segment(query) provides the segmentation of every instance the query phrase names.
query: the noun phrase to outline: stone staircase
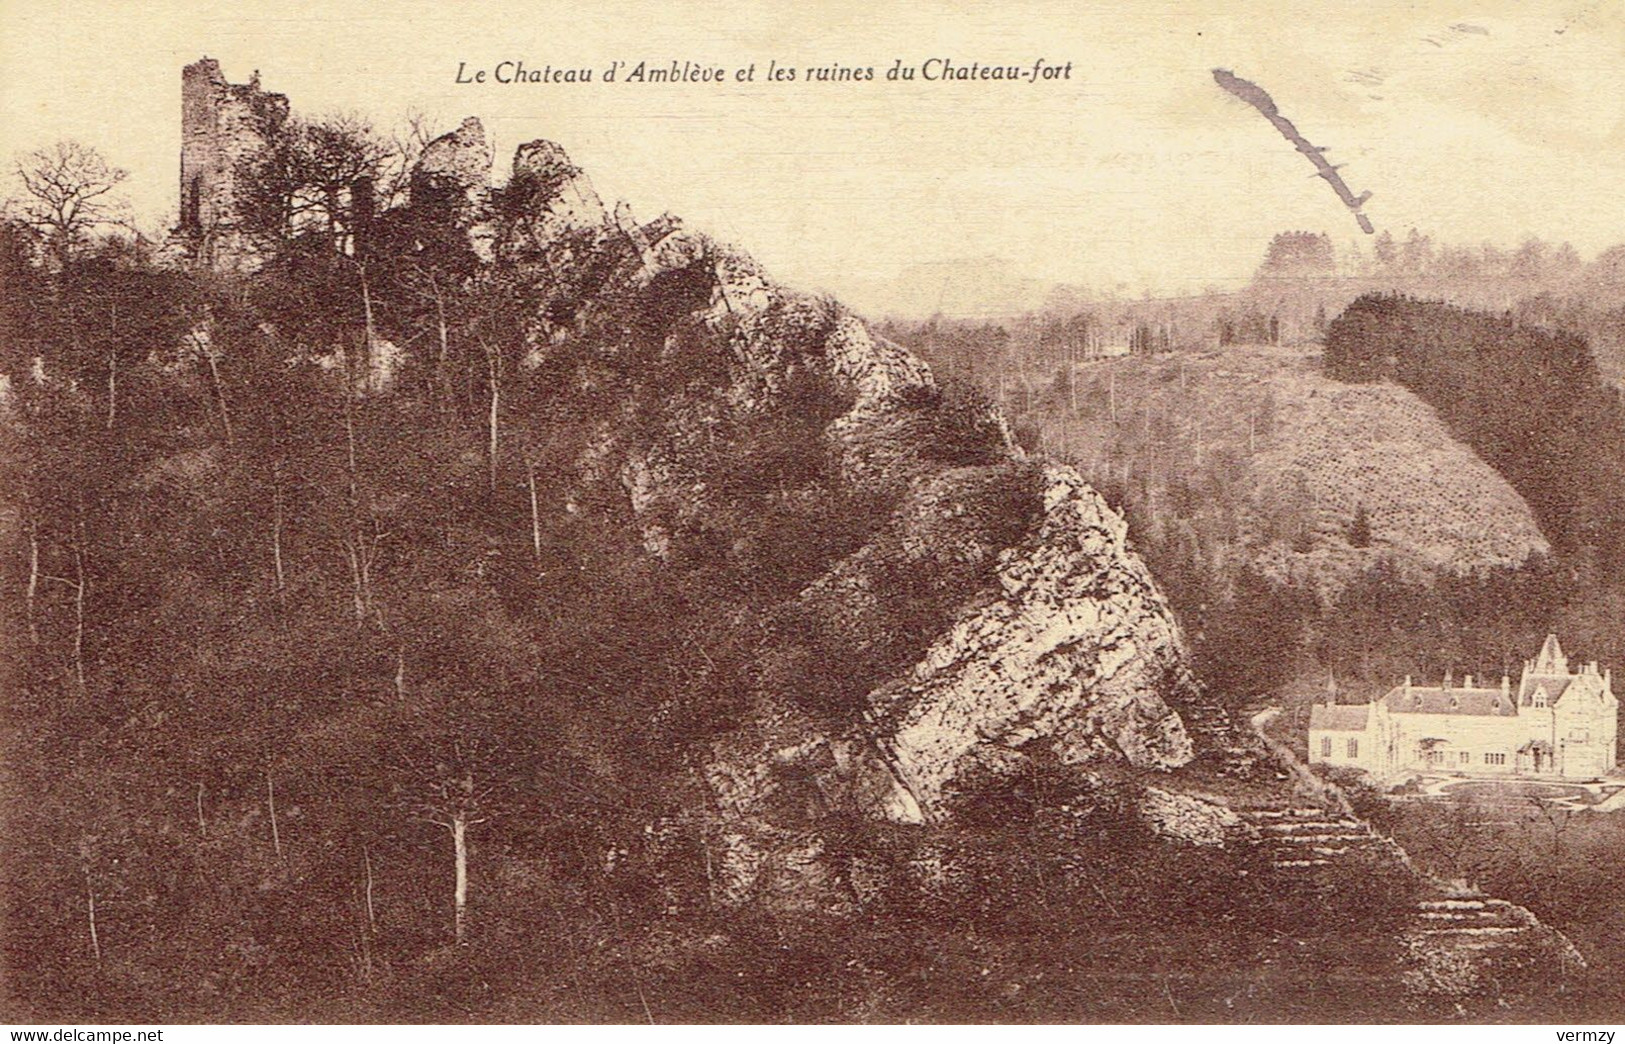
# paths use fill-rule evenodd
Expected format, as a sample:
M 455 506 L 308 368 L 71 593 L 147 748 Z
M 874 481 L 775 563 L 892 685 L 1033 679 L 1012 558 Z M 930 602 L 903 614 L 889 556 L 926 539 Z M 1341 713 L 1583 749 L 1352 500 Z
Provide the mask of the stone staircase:
M 1243 815 L 1258 833 L 1257 844 L 1267 851 L 1272 867 L 1296 871 L 1326 866 L 1354 851 L 1388 847 L 1397 855 L 1398 847 L 1392 840 L 1377 834 L 1365 823 L 1350 816 L 1315 807 L 1287 807 L 1250 810 Z
M 1457 1008 L 1500 1004 L 1502 984 L 1536 975 L 1543 989 L 1558 988 L 1585 965 L 1570 941 L 1520 906 L 1446 885 L 1414 867 L 1402 846 L 1350 811 L 1340 791 L 1318 779 L 1286 745 L 1270 739 L 1263 727 L 1271 712 L 1256 714 L 1244 729 L 1218 704 L 1194 701 L 1178 708 L 1199 756 L 1180 771 L 1204 799 L 1224 806 L 1231 817 L 1225 844 L 1234 854 L 1236 869 L 1272 897 L 1265 915 L 1300 957 L 1320 952 L 1319 960 L 1346 961 L 1351 952 L 1367 955 L 1351 974 L 1399 983 L 1412 996 L 1448 997 Z
M 1504 944 L 1512 937 L 1526 934 L 1540 927 L 1538 920 L 1525 909 L 1504 900 L 1489 898 L 1445 898 L 1420 901 L 1417 906 L 1419 912 L 1416 925 L 1409 933 L 1419 936 L 1448 936 L 1455 946 L 1483 948 Z
M 1302 801 L 1239 811 L 1248 828 L 1246 846 L 1283 892 L 1331 900 L 1345 889 L 1352 876 L 1381 872 L 1402 876 L 1414 885 L 1402 901 L 1401 922 L 1391 936 L 1393 958 L 1400 962 L 1402 982 L 1414 993 L 1459 995 L 1477 990 L 1486 982 L 1494 982 L 1504 966 L 1537 967 L 1556 980 L 1584 968 L 1584 960 L 1563 935 L 1545 926 L 1531 912 L 1508 901 L 1454 891 L 1412 868 L 1402 847 L 1355 816 Z
M 1274 779 L 1285 779 L 1286 775 L 1275 768 L 1250 732 L 1236 724 L 1230 713 L 1222 706 L 1214 702 L 1202 701 L 1179 706 L 1178 711 L 1199 757 L 1212 765 L 1222 775 L 1248 779 L 1264 776 Z

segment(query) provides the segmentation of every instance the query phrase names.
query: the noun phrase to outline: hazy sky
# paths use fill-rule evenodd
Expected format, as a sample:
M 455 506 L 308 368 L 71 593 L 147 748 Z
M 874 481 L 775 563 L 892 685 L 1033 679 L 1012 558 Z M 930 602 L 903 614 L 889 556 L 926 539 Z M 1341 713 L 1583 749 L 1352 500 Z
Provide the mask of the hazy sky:
M 553 138 L 587 169 L 603 197 L 627 199 L 645 219 L 667 209 L 748 250 L 786 281 L 861 296 L 912 266 L 986 257 L 988 275 L 1175 292 L 1245 280 L 1276 229 L 1329 231 L 1341 244 L 1362 237 L 1351 216 L 1307 163 L 1254 111 L 1213 84 L 1210 69 L 1220 65 L 1262 85 L 1312 142 L 1328 147 L 1380 232 L 1419 226 L 1446 240 L 1514 244 L 1527 233 L 1573 242 L 1586 257 L 1625 237 L 1625 5 L 1617 1 L 1542 3 L 885 3 L 874 0 L 800 3 L 372 2 L 149 3 L 0 0 L 0 157 L 65 136 L 90 142 L 132 173 L 129 192 L 152 223 L 176 207 L 180 66 L 208 54 L 238 83 L 259 68 L 265 88 L 288 93 L 297 112 L 359 110 L 384 127 L 416 107 L 448 129 L 466 114 L 479 115 L 497 141 L 499 170 L 520 141 Z M 761 83 L 769 60 L 796 67 L 917 65 L 929 60 L 1073 64 L 1070 82 Z M 597 82 L 613 60 L 759 66 L 757 84 L 642 85 Z M 593 84 L 454 84 L 458 62 L 487 69 L 504 60 L 594 70 Z

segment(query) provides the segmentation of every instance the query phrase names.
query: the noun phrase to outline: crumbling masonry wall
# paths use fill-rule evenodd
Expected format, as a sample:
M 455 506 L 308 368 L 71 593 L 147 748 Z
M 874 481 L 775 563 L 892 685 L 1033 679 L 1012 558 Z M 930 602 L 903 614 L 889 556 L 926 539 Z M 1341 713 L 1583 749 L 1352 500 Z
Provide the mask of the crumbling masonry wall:
M 248 84 L 230 84 L 217 61 L 206 57 L 185 67 L 182 73 L 182 135 L 179 232 L 194 259 L 213 269 L 236 270 L 253 267 L 258 257 L 243 228 L 240 170 L 267 149 L 289 116 L 289 102 L 286 95 L 261 91 L 257 70 Z

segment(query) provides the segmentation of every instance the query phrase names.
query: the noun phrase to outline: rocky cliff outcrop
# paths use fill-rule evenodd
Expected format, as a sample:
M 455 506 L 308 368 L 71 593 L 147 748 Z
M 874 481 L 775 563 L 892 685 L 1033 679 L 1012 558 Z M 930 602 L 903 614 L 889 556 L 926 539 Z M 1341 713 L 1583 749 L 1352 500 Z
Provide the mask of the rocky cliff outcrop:
M 1076 797 L 1053 811 L 1064 818 L 1106 815 L 1114 841 L 1139 835 L 1154 846 L 1201 846 L 1261 896 L 1305 887 L 1358 888 L 1371 877 L 1390 921 L 1420 924 L 1404 950 L 1383 929 L 1355 941 L 1372 946 L 1373 973 L 1422 993 L 1453 990 L 1509 960 L 1566 968 L 1561 939 L 1523 923 L 1439 925 L 1436 892 L 1395 847 L 1340 811 L 1304 805 L 1267 749 L 1209 721 L 1227 717 L 1197 690 L 1177 626 L 1118 514 L 1070 467 L 1025 457 L 987 402 L 953 397 L 923 363 L 832 303 L 777 285 L 748 257 L 666 217 L 640 224 L 624 204 L 607 211 L 583 174 L 556 145 L 537 141 L 521 148 L 509 186 L 471 199 L 470 227 L 491 229 L 497 287 L 524 304 L 527 362 L 557 393 L 558 407 L 588 417 L 562 511 L 612 502 L 600 524 L 622 525 L 654 569 L 698 572 L 729 589 L 732 618 L 715 624 L 748 650 L 728 689 L 736 714 L 691 752 L 712 807 L 681 812 L 701 820 L 712 897 L 808 913 L 854 912 L 899 887 L 941 896 L 974 887 L 945 827 L 996 808 L 999 790 L 1042 765 L 1061 766 Z M 1250 916 L 1281 919 L 1282 933 L 1318 933 L 1316 915 L 1285 899 Z M 915 839 L 900 858 L 864 846 L 891 822 Z M 1429 969 L 1443 961 L 1456 976 L 1442 987 Z M 1473 947 L 1517 929 L 1482 955 Z
M 997 778 L 1039 748 L 1072 762 L 1103 759 L 1154 772 L 1187 762 L 1193 749 L 1175 708 L 1195 690 L 1178 630 L 1147 569 L 1129 547 L 1125 522 L 1069 468 L 1026 461 L 991 406 L 950 401 L 925 364 L 832 303 L 775 284 L 749 257 L 667 217 L 640 224 L 624 204 L 608 212 L 583 172 L 552 142 L 521 145 L 509 183 L 485 199 L 479 179 L 489 156 L 476 121 L 430 145 L 413 185 L 456 186 L 471 228 L 492 227 L 496 257 L 523 277 L 531 302 L 529 365 L 557 375 L 561 389 L 614 387 L 605 424 L 576 461 L 582 498 L 607 490 L 628 507 L 647 553 L 680 569 L 689 533 L 722 517 L 767 518 L 839 497 L 881 507 L 857 545 L 834 548 L 791 584 L 783 574 L 783 552 L 743 524 L 719 552 L 727 562 L 782 574 L 758 579 L 784 585 L 752 675 L 751 713 L 713 746 L 706 768 L 724 826 L 727 895 L 818 895 L 833 871 L 821 858 L 820 816 L 838 807 L 865 818 L 917 823 L 942 819 L 967 781 Z M 719 434 L 734 446 L 779 445 L 799 470 L 775 477 L 779 489 L 732 490 L 749 458 L 717 463 Z M 824 663 L 829 685 L 781 667 L 787 650 L 862 664 Z
M 472 116 L 464 119 L 457 129 L 435 138 L 424 147 L 411 174 L 410 187 L 414 194 L 413 202 L 421 206 L 425 201 L 424 196 L 433 195 L 448 188 L 463 196 L 470 205 L 479 205 L 489 191 L 493 154 L 480 120 Z
M 982 768 L 1011 767 L 1012 753 L 1033 741 L 1053 743 L 1068 761 L 1120 756 L 1136 767 L 1167 769 L 1189 762 L 1193 749 L 1180 718 L 1164 697 L 1177 700 L 1194 690 L 1178 630 L 1142 561 L 1128 548 L 1125 522 L 1070 468 L 1048 464 L 1041 470 L 1044 513 L 1035 533 L 1023 545 L 1001 551 L 995 573 L 997 586 L 972 602 L 925 654 L 910 676 L 873 693 L 874 719 L 889 723 L 879 741 L 905 781 L 909 800 L 895 802 L 888 811 L 895 817 L 913 821 L 939 807 L 944 793 L 970 764 Z M 952 513 L 954 503 L 938 499 L 929 503 L 929 513 Z
M 945 549 L 965 559 L 990 558 L 992 582 L 969 596 L 914 664 L 864 694 L 857 723 L 841 731 L 769 700 L 774 709 L 718 745 L 706 772 L 732 825 L 724 861 L 729 873 L 726 892 L 734 900 L 754 895 L 839 907 L 846 899 L 816 858 L 824 846 L 813 821 L 782 812 L 812 799 L 821 809 L 912 825 L 951 820 L 953 804 L 970 789 L 1025 770 L 1035 752 L 1075 764 L 1099 760 L 1155 771 L 1183 765 L 1193 756 L 1192 742 L 1173 706 L 1195 692 L 1180 637 L 1142 562 L 1126 547 L 1125 525 L 1069 467 L 1041 466 L 1035 469 L 1042 514 L 1029 535 L 1011 547 L 992 546 L 977 534 L 976 501 L 966 485 L 990 476 L 959 471 L 917 480 L 895 516 L 905 561 L 923 565 Z M 877 541 L 834 567 L 799 593 L 799 603 L 855 626 L 879 614 L 876 585 L 887 550 Z
M 423 149 L 410 175 L 409 188 L 412 205 L 421 208 L 436 208 L 445 212 L 450 220 L 465 228 L 474 254 L 483 261 L 492 261 L 494 254 L 490 221 L 490 185 L 493 151 L 486 138 L 482 123 L 476 117 L 467 117 L 457 128 L 430 141 Z
M 524 195 L 520 211 L 531 239 L 541 245 L 553 243 L 568 234 L 601 226 L 606 218 L 602 203 L 586 175 L 572 163 L 562 149 L 552 142 L 538 140 L 521 145 L 515 152 L 509 186 L 511 191 Z

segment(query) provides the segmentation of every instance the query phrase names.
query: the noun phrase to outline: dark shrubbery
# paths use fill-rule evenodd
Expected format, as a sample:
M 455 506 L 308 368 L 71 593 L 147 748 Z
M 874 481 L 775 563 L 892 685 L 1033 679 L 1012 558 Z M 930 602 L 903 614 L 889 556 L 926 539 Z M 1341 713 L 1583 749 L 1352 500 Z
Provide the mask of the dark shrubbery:
M 960 378 L 945 378 L 935 387 L 921 386 L 909 389 L 904 400 L 905 408 L 924 412 L 929 420 L 929 434 L 920 442 L 923 459 L 955 466 L 990 465 L 1004 458 L 1009 448 L 997 408 L 990 397 L 976 385 Z

